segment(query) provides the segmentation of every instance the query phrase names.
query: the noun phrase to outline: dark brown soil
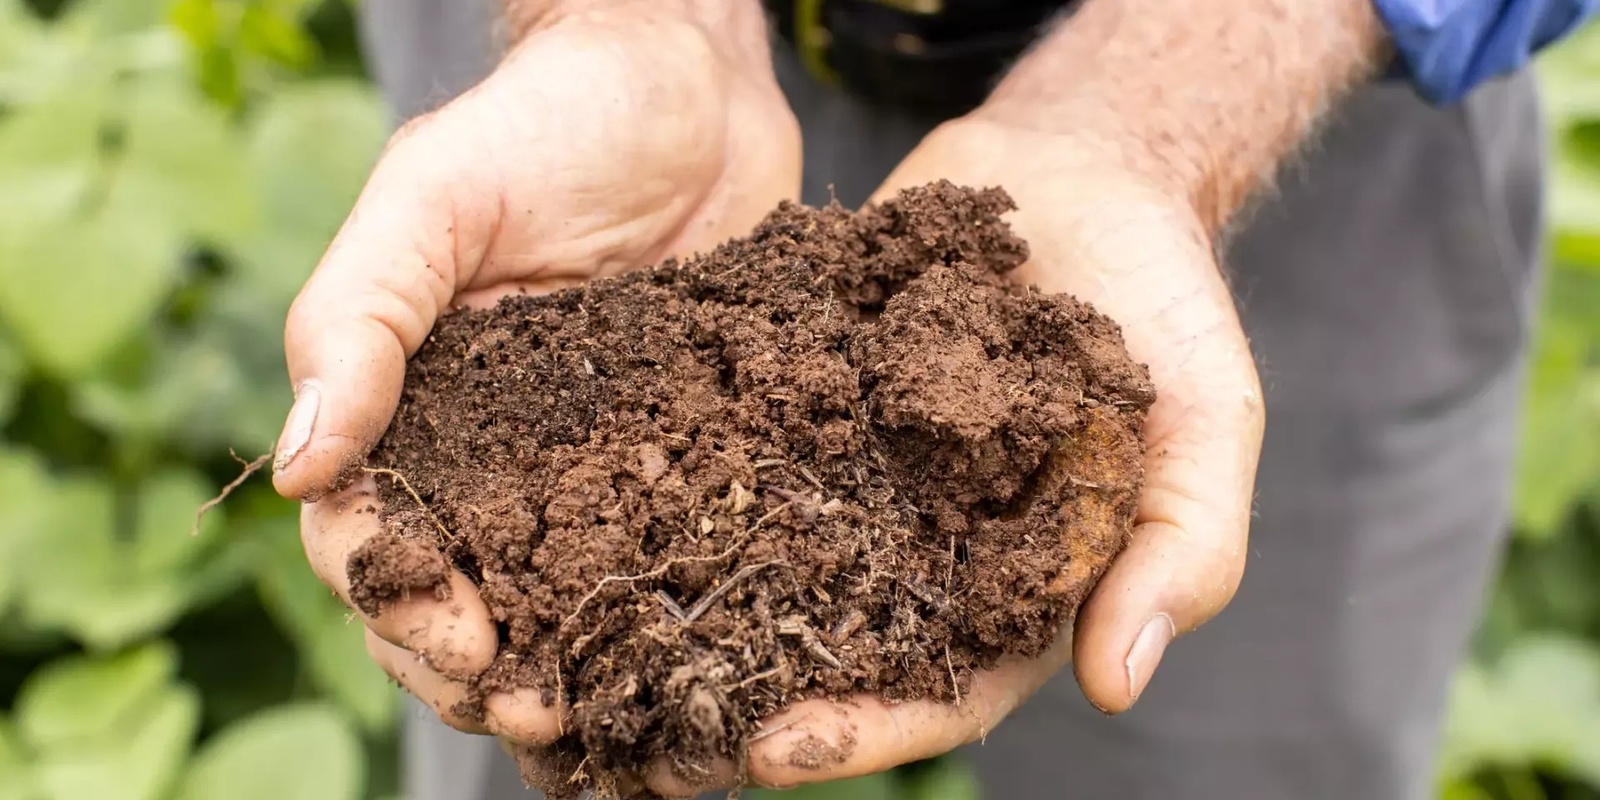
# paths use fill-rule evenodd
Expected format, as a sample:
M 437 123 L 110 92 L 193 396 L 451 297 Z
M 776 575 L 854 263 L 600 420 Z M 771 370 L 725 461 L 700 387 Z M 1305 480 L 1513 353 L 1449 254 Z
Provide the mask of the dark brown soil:
M 381 478 L 388 539 L 362 549 L 350 564 L 355 600 L 368 610 L 399 593 L 443 587 L 436 548 L 477 582 L 502 631 L 501 655 L 477 688 L 539 687 L 571 704 L 560 751 L 585 767 L 578 784 L 524 771 L 557 797 L 667 754 L 687 778 L 716 756 L 736 759 L 758 720 L 801 698 L 868 692 L 896 699 L 956 700 L 971 676 L 1006 653 L 1042 653 L 1128 538 L 1142 479 L 1142 424 L 1154 396 L 1145 368 L 1128 360 L 1116 325 L 1079 301 L 1010 286 L 1004 278 L 1028 252 L 1001 218 L 1013 205 L 1001 190 L 969 191 L 941 182 L 861 213 L 784 204 L 752 234 L 705 255 L 548 296 L 508 298 L 493 309 L 445 316 L 411 363 L 399 411 L 368 466 L 397 471 L 418 494 Z

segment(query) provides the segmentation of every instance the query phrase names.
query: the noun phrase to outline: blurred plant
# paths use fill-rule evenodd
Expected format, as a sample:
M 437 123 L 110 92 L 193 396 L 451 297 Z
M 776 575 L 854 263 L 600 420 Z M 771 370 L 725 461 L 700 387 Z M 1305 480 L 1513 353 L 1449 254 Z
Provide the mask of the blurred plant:
M 213 798 L 355 800 L 394 792 L 396 694 L 364 654 L 360 629 L 306 567 L 297 542 L 296 509 L 261 485 L 250 485 L 190 536 L 195 509 L 241 468 L 226 453 L 265 453 L 287 408 L 280 325 L 290 300 L 343 218 L 388 132 L 386 109 L 349 66 L 356 58 L 347 7 L 304 0 L 0 0 L 0 445 L 0 697 L 12 710 L 0 719 L 0 800 L 209 800 Z
M 189 536 L 195 507 L 240 470 L 221 453 L 265 453 L 287 406 L 280 339 L 285 308 L 347 211 L 387 133 L 388 115 L 361 75 L 347 3 L 331 0 L 0 0 L 0 709 L 0 800 L 359 800 L 396 792 L 396 693 L 364 656 L 359 629 L 303 564 L 293 506 L 252 483 Z M 1513 542 L 1475 650 L 1456 684 L 1441 766 L 1440 797 L 1455 800 L 1600 797 L 1600 467 L 1600 30 L 1592 26 L 1543 60 L 1553 134 L 1552 269 L 1529 382 Z M 970 800 L 978 795 L 970 775 L 946 758 L 816 790 L 852 800 Z
M 1542 800 L 1546 798 L 1600 798 L 1600 515 L 1600 250 L 1600 26 L 1590 25 L 1541 59 L 1539 70 L 1545 89 L 1551 134 L 1550 265 L 1528 379 L 1518 466 L 1514 533 L 1471 660 L 1456 677 L 1441 762 L 1441 797 L 1451 800 Z

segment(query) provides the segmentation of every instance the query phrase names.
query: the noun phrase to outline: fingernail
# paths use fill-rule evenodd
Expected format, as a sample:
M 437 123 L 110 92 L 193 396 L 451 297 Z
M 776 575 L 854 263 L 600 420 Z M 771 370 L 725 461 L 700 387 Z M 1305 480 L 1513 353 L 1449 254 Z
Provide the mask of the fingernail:
M 1158 613 L 1145 623 L 1129 651 L 1126 662 L 1131 700 L 1137 700 L 1148 684 L 1166 648 L 1175 636 L 1175 627 L 1170 616 L 1164 613 Z
M 276 448 L 273 464 L 274 471 L 280 471 L 287 467 L 292 461 L 308 444 L 318 414 L 320 403 L 320 385 L 313 381 L 308 380 L 300 385 L 296 393 L 296 400 L 289 414 Z

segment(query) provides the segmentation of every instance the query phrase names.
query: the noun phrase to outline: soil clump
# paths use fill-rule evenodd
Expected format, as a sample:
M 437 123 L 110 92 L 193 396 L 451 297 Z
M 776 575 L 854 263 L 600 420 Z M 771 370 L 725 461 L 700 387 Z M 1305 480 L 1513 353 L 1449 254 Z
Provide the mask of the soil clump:
M 1154 394 L 1146 369 L 1128 358 L 1118 326 L 1081 301 L 1009 284 L 1028 249 L 1002 219 L 1014 206 L 1006 193 L 937 183 L 858 212 L 783 203 L 751 234 L 697 256 L 544 296 L 511 296 L 492 308 L 445 315 L 411 362 L 397 415 L 366 466 L 403 475 L 407 486 L 379 477 L 385 531 L 351 558 L 352 598 L 369 612 L 402 592 L 445 591 L 449 563 L 472 577 L 501 629 L 495 665 L 473 680 L 477 693 L 532 686 L 570 706 L 559 750 L 581 768 L 573 781 L 526 766 L 525 776 L 555 798 L 616 784 L 611 777 L 665 756 L 689 779 L 718 757 L 737 761 L 761 719 L 800 699 L 870 693 L 897 700 L 959 701 L 972 675 L 1008 653 L 1031 657 L 1045 651 L 1128 538 L 1143 478 L 1142 427 Z

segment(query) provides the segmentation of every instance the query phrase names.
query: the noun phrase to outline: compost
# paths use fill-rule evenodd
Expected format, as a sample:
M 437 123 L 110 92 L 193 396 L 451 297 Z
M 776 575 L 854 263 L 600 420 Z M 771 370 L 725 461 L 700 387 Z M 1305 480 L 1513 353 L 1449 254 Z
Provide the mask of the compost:
M 495 665 L 472 680 L 477 694 L 529 686 L 569 707 L 557 751 L 581 767 L 573 777 L 526 767 L 524 776 L 554 797 L 616 784 L 610 778 L 664 757 L 691 781 L 714 759 L 738 759 L 763 718 L 800 699 L 871 693 L 895 700 L 959 701 L 973 675 L 1006 654 L 1039 655 L 1127 542 L 1142 482 L 1142 426 L 1155 396 L 1146 368 L 1128 358 L 1118 326 L 1085 303 L 1008 282 L 1029 251 L 1003 219 L 1015 207 L 1003 189 L 966 189 L 941 181 L 860 211 L 782 203 L 750 235 L 686 259 L 548 295 L 508 297 L 493 308 L 445 315 L 411 362 L 397 414 L 366 466 L 405 480 L 379 480 L 385 530 L 349 560 L 354 602 L 375 614 L 386 599 L 417 591 L 444 592 L 448 564 L 472 577 L 501 629 Z

